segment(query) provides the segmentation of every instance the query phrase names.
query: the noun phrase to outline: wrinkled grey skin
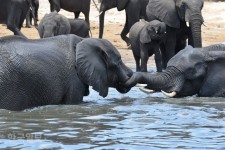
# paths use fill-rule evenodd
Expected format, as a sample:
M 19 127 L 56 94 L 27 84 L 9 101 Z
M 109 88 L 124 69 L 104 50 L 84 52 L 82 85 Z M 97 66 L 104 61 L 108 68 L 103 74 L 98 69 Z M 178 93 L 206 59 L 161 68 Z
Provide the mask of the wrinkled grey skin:
M 85 38 L 90 37 L 89 34 L 90 28 L 86 21 L 82 19 L 69 19 L 69 21 L 71 28 L 70 34 L 74 34 L 81 37 Z
M 40 22 L 38 27 L 38 31 L 40 36 L 40 38 L 45 38 L 60 35 L 66 34 L 70 34 L 71 30 L 71 28 L 69 20 L 64 16 L 60 14 L 59 15 L 56 11 L 45 15 Z
M 31 28 L 32 23 L 32 19 L 33 19 L 35 27 L 36 26 L 38 26 L 37 22 L 38 20 L 38 14 L 39 4 L 39 0 L 31 0 L 32 10 L 30 8 L 26 16 L 26 26 L 27 28 Z
M 154 54 L 155 54 L 155 59 L 156 67 L 158 72 L 162 72 L 162 59 L 160 49 L 160 44 L 163 44 L 164 42 L 166 31 L 166 24 L 157 20 L 152 20 L 154 21 L 149 22 L 142 20 L 138 22 L 137 22 L 132 26 L 130 30 L 129 37 L 134 58 L 135 58 L 136 66 L 136 71 L 147 72 L 147 66 L 148 58 Z M 140 65 L 140 61 L 141 59 L 141 63 Z
M 168 63 L 168 66 L 165 71 L 166 72 L 154 74 L 146 73 L 134 73 L 132 77 L 127 81 L 126 86 L 133 86 L 137 83 L 144 83 L 148 84 L 147 88 L 152 89 L 158 91 L 162 90 L 166 92 L 177 92 L 177 97 L 190 96 L 196 94 L 202 97 L 225 97 L 225 80 L 224 76 L 225 72 L 225 44 L 217 44 L 202 48 L 193 48 L 192 46 L 188 46 L 175 55 Z
M 32 40 L 27 39 L 17 36 L 11 36 L 0 38 L 0 70 L 0 109 L 19 110 L 45 105 L 72 104 L 77 104 L 83 101 L 83 96 L 89 95 L 88 85 L 92 86 L 94 90 L 98 91 L 100 95 L 104 97 L 107 96 L 109 87 L 113 87 L 122 93 L 128 92 L 130 88 L 124 88 L 123 83 L 127 81 L 132 74 L 132 72 L 121 60 L 121 56 L 117 50 L 109 41 L 102 39 L 93 39 L 91 38 L 83 39 L 75 35 L 62 35 L 44 39 Z
M 20 31 L 24 21 L 26 17 L 26 15 L 30 6 L 30 0 L 1 0 L 0 11 L 0 23 L 2 24 L 6 24 L 8 29 L 12 31 L 15 34 L 13 35 L 18 35 L 26 37 L 25 36 L 21 31 Z
M 204 1 L 202 0 L 149 0 L 149 2 L 146 8 L 146 13 L 148 17 L 148 21 L 155 20 L 155 19 L 159 20 L 163 22 L 167 25 L 167 30 L 166 45 L 161 48 L 163 57 L 163 67 L 166 68 L 167 63 L 173 56 L 187 45 L 186 41 L 188 38 L 188 45 L 192 45 L 194 47 L 202 47 L 201 29 L 201 25 L 202 25 L 204 21 L 203 18 L 201 11 L 203 7 Z M 189 22 L 189 28 L 186 24 L 186 22 Z
M 84 14 L 85 18 L 85 20 L 88 24 L 90 27 L 89 19 L 90 5 L 90 1 L 92 0 L 49 0 L 50 6 L 50 8 L 51 12 L 55 11 L 59 12 L 61 8 L 65 10 L 70 12 L 74 12 L 75 16 L 75 18 L 78 18 L 81 11 Z
M 121 38 L 125 41 L 127 45 L 130 45 L 129 39 L 127 36 L 131 27 L 134 23 L 139 21 L 140 18 L 147 20 L 146 11 L 146 7 L 148 3 L 149 0 L 101 0 L 100 11 L 101 15 L 99 17 L 99 38 L 101 38 L 103 37 L 104 25 L 104 20 L 105 12 L 113 8 L 117 8 L 118 12 L 119 11 L 125 10 L 126 14 L 126 19 L 124 27 L 121 33 Z

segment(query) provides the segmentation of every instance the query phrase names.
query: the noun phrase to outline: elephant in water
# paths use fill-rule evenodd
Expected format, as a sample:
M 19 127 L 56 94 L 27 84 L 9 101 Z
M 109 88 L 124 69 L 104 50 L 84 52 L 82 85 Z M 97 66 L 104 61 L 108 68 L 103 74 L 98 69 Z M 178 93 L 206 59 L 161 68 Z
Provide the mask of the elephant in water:
M 122 85 L 129 79 L 133 72 L 121 61 L 121 56 L 117 50 L 108 40 L 89 38 L 84 39 L 75 35 L 69 34 L 71 35 L 62 35 L 43 39 L 31 40 L 18 36 L 10 36 L 0 38 L 0 71 L 0 109 L 19 110 L 45 105 L 70 104 L 77 104 L 82 102 L 83 96 L 87 96 L 89 93 L 89 86 L 92 86 L 94 90 L 98 91 L 101 96 L 106 97 L 108 93 L 108 88 L 112 87 L 116 88 L 118 92 L 125 93 L 131 89 Z
M 84 38 L 89 37 L 89 33 L 90 29 L 89 26 L 85 20 L 79 19 L 69 19 L 62 15 L 57 13 L 56 11 L 50 13 L 45 15 L 42 19 L 38 27 L 38 31 L 41 38 L 51 37 L 54 36 L 66 34 L 74 34 Z
M 130 87 L 135 85 L 136 83 L 140 83 L 147 84 L 147 87 L 141 90 L 148 91 L 151 89 L 157 91 L 164 91 L 163 93 L 171 97 L 177 97 L 190 96 L 196 94 L 202 97 L 225 97 L 225 77 L 224 79 L 225 71 L 225 44 L 216 44 L 207 47 L 201 48 L 194 48 L 191 46 L 187 46 L 173 57 L 171 59 L 168 63 L 166 70 L 162 73 L 153 74 L 140 72 L 134 73 L 132 77 L 126 82 L 126 86 Z

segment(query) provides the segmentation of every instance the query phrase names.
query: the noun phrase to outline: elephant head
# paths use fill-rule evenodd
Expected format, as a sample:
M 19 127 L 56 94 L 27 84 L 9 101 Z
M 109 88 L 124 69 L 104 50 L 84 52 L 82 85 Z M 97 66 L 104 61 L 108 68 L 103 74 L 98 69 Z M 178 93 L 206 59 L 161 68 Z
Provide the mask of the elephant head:
M 118 10 L 119 11 L 123 10 L 123 8 L 124 10 L 127 4 L 128 4 L 129 0 L 102 0 L 101 3 L 100 8 L 99 12 L 100 10 L 99 21 L 99 38 L 102 38 L 103 36 L 104 25 L 104 21 L 105 11 L 107 11 L 108 10 L 116 7 Z
M 221 59 L 225 60 L 225 45 L 221 44 L 216 44 L 218 45 L 213 45 L 208 47 L 202 48 L 194 48 L 190 46 L 184 47 L 186 48 L 182 50 L 169 60 L 166 70 L 162 73 L 153 74 L 147 73 L 134 73 L 132 77 L 125 83 L 129 86 L 133 86 L 137 83 L 141 83 L 148 84 L 146 88 L 158 91 L 162 90 L 168 96 L 190 96 L 198 93 L 200 90 L 209 73 L 208 73 L 210 66 L 217 61 L 221 60 Z
M 45 38 L 54 36 L 59 35 L 65 34 L 69 34 L 71 30 L 71 27 L 68 19 L 64 16 L 59 14 L 55 11 L 45 15 L 41 21 L 38 27 L 38 31 L 41 38 Z
M 143 43 L 149 43 L 153 40 L 160 41 L 164 39 L 165 37 L 166 31 L 166 27 L 165 23 L 161 22 L 157 20 L 154 20 L 150 22 L 146 22 L 146 24 L 141 31 L 140 36 L 140 42 Z
M 109 87 L 113 87 L 117 89 L 117 91 L 121 92 L 122 93 L 128 92 L 131 88 L 127 88 L 123 85 L 130 77 L 133 74 L 131 70 L 127 67 L 125 65 L 122 61 L 119 53 L 115 47 L 108 41 L 104 39 L 87 39 L 77 44 L 76 49 L 76 65 L 78 73 L 78 75 L 83 82 L 88 85 L 93 86 L 93 89 L 99 92 L 99 96 L 100 95 L 104 97 L 107 96 Z
M 191 30 L 189 39 L 194 47 L 202 47 L 201 32 L 201 26 L 204 22 L 201 11 L 203 7 L 204 1 L 202 0 L 150 0 L 148 5 L 146 9 L 146 12 L 149 19 L 156 17 L 157 18 L 164 22 L 169 26 L 177 29 L 181 27 L 181 25 L 186 24 L 183 22 L 187 22 L 187 27 L 190 27 Z

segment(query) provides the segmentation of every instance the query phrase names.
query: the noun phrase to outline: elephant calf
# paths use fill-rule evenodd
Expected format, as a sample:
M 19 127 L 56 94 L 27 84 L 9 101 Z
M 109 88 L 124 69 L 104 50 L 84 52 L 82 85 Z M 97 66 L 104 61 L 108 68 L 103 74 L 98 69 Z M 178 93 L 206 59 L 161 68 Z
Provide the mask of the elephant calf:
M 71 20 L 60 14 L 59 14 L 55 11 L 45 15 L 41 21 L 38 28 L 38 31 L 41 38 L 51 37 L 54 36 L 66 34 L 74 34 L 84 38 L 89 37 L 89 30 L 90 30 L 89 26 L 87 22 L 81 19 L 79 19 Z
M 137 22 L 131 27 L 129 37 L 134 58 L 136 62 L 136 71 L 148 72 L 147 71 L 147 64 L 148 58 L 154 54 L 155 54 L 155 61 L 157 69 L 158 72 L 162 72 L 162 58 L 160 50 L 160 44 L 164 41 L 166 32 L 166 24 L 157 20 L 152 20 L 154 21 L 149 22 L 142 20 L 138 22 Z M 140 58 L 141 60 L 141 66 L 140 63 Z

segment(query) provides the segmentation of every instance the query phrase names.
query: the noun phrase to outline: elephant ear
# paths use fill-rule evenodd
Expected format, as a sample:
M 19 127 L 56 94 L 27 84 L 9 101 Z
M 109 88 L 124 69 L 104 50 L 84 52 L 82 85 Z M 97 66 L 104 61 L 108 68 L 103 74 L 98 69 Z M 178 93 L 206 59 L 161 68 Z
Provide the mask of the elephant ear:
M 151 29 L 149 28 L 152 26 L 146 26 L 141 30 L 140 37 L 140 42 L 143 43 L 150 43 L 151 41 L 151 37 L 149 33 Z
M 85 83 L 93 87 L 94 90 L 98 91 L 100 96 L 106 97 L 108 94 L 108 87 L 107 66 L 106 62 L 107 58 L 107 54 L 104 49 L 105 46 L 100 42 L 98 42 L 103 40 L 91 39 L 86 39 L 81 42 L 77 44 L 76 51 L 76 66 L 79 78 Z
M 125 9 L 126 5 L 128 4 L 129 0 L 117 0 L 117 7 L 118 11 L 120 11 L 124 9 Z
M 150 0 L 146 9 L 147 9 L 147 13 L 148 11 L 150 15 L 152 15 L 158 19 L 163 22 L 167 25 L 174 28 L 180 28 L 180 20 L 178 15 L 176 11 L 176 7 L 175 0 Z

